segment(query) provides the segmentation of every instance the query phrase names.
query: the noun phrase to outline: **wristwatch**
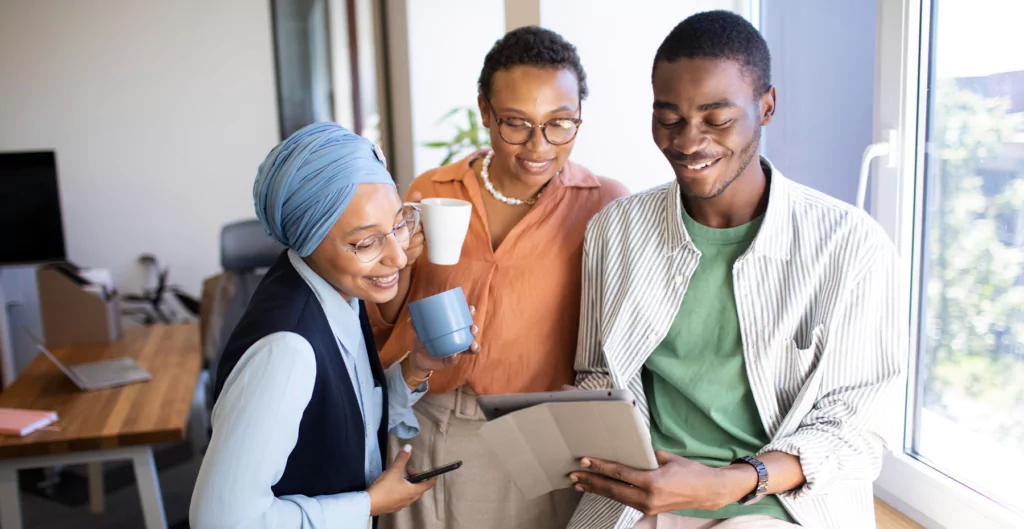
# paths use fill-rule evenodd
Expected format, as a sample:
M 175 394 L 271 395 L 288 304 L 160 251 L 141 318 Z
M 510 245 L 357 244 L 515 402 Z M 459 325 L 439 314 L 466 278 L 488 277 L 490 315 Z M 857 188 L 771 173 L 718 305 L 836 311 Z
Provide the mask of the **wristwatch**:
M 752 466 L 756 469 L 758 476 L 757 484 L 754 490 L 742 498 L 737 502 L 741 505 L 751 505 L 757 502 L 767 493 L 768 474 L 766 466 L 759 460 L 750 456 L 744 456 L 734 460 L 732 464 L 743 463 L 748 464 Z

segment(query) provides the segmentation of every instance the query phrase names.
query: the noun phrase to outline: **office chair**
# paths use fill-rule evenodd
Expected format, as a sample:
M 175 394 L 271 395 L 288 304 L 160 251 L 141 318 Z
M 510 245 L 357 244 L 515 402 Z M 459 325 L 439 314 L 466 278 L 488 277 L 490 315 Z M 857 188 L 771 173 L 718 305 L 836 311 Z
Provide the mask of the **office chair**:
M 207 353 L 204 359 L 206 365 L 198 382 L 193 409 L 192 442 L 197 449 L 203 450 L 210 436 L 210 420 L 214 398 L 214 382 L 220 357 L 232 332 L 242 317 L 253 294 L 269 267 L 273 265 L 284 248 L 268 235 L 259 220 L 252 219 L 232 223 L 224 226 L 221 231 L 221 265 L 224 270 L 218 285 L 230 294 L 222 311 L 215 311 L 214 317 L 220 321 L 210 321 L 209 327 L 216 330 L 216 345 L 213 351 Z

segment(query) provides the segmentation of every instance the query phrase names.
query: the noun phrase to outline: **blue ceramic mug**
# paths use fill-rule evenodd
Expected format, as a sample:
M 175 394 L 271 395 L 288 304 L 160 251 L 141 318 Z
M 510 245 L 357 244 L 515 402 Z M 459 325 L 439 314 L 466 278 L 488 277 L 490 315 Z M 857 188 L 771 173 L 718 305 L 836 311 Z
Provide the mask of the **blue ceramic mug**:
M 473 320 L 462 287 L 455 288 L 411 303 L 408 306 L 415 332 L 433 358 L 444 358 L 468 350 L 474 341 L 472 332 Z

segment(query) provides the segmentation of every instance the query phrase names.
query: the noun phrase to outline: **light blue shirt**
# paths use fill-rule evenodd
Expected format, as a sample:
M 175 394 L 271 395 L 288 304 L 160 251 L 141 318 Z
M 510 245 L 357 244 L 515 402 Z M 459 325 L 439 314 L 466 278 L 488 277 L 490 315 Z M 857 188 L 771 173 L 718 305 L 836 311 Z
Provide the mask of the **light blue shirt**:
M 201 467 L 190 509 L 190 524 L 198 529 L 217 528 L 248 529 L 333 529 L 341 527 L 365 528 L 370 518 L 370 498 L 365 491 L 313 497 L 299 496 L 275 497 L 271 488 L 282 476 L 289 456 L 297 441 L 301 417 L 311 397 L 316 375 L 315 355 L 309 342 L 294 332 L 279 332 L 264 337 L 246 351 L 227 378 L 212 414 L 213 436 Z M 357 298 L 347 301 L 296 254 L 289 251 L 289 261 L 314 292 L 324 311 L 336 338 L 359 402 L 364 421 L 366 487 L 381 474 L 383 466 L 377 434 L 382 416 L 382 389 L 374 384 L 368 354 L 359 323 Z M 403 439 L 418 435 L 419 427 L 411 408 L 426 391 L 426 384 L 411 393 L 403 378 L 399 363 L 385 371 L 388 396 L 388 430 Z

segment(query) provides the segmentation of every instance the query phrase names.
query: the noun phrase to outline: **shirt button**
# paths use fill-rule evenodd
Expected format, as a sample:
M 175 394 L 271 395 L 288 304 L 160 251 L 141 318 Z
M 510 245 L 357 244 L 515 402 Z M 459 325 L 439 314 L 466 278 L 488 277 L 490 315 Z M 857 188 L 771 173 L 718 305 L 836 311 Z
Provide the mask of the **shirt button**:
M 656 343 L 657 339 L 657 336 L 653 333 L 652 333 L 648 335 L 648 341 L 652 344 Z
M 680 275 L 675 278 L 675 284 L 677 285 L 681 285 L 685 279 L 684 276 Z

